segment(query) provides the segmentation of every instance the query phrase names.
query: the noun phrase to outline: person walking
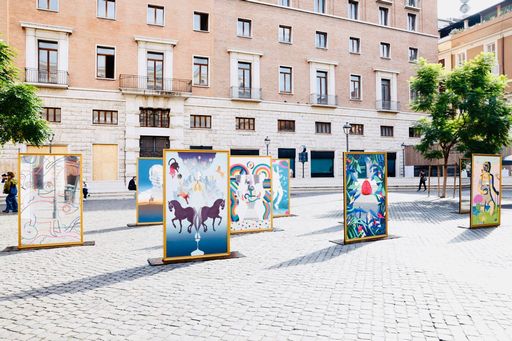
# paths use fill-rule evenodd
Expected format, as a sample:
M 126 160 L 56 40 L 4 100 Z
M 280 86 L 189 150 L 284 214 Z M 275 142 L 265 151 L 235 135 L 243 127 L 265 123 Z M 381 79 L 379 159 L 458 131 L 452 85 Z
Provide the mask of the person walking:
M 7 179 L 4 186 L 4 193 L 7 189 L 7 195 L 6 199 L 7 205 L 6 210 L 2 211 L 5 213 L 9 213 L 9 211 L 13 211 L 11 212 L 16 213 L 18 212 L 18 208 L 17 195 L 18 194 L 17 187 L 17 182 L 15 178 L 15 176 L 13 172 L 8 172 L 7 175 Z
M 419 186 L 417 191 L 420 191 L 423 184 L 424 191 L 426 191 L 427 190 L 426 183 L 427 180 L 425 172 L 422 169 L 419 174 L 420 179 Z
M 128 186 L 128 190 L 132 191 L 136 191 L 137 187 L 136 182 L 136 177 L 134 176 L 129 182 Z
M 83 183 L 82 189 L 83 195 L 83 199 L 86 200 L 89 195 L 89 192 L 87 184 L 84 180 Z

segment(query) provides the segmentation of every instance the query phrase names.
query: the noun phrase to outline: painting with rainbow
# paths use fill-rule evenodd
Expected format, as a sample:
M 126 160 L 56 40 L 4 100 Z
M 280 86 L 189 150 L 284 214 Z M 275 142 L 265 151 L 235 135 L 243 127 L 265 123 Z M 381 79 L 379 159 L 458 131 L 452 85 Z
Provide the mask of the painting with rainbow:
M 263 156 L 236 156 L 230 158 L 230 192 L 231 214 L 231 229 L 232 233 L 237 233 L 267 231 L 272 230 L 273 226 L 272 213 L 272 179 L 271 158 Z

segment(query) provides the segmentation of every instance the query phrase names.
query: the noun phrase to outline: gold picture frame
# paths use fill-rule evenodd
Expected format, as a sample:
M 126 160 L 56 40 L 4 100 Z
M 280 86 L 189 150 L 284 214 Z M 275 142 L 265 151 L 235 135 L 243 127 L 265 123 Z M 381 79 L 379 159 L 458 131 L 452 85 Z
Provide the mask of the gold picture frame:
M 480 228 L 484 228 L 499 227 L 501 224 L 502 206 L 501 208 L 502 196 L 502 155 L 498 154 L 472 154 L 471 163 L 471 167 L 472 171 L 471 176 L 471 182 L 472 182 L 470 191 L 471 195 L 470 194 L 471 199 L 470 220 L 470 228 L 473 229 Z M 473 185 L 473 180 L 476 175 L 475 170 L 475 157 L 495 157 L 499 159 L 499 179 L 500 183 L 499 188 L 499 201 L 498 205 L 499 209 L 499 213 L 498 220 L 497 224 L 473 224 L 473 203 L 474 193 L 475 189 Z
M 343 199 L 344 213 L 343 211 L 344 219 L 344 244 L 350 244 L 369 241 L 384 239 L 389 236 L 389 230 L 388 223 L 389 219 L 388 196 L 388 176 L 387 153 L 385 152 L 343 152 Z M 385 196 L 386 205 L 385 224 L 385 234 L 377 236 L 368 237 L 360 238 L 348 239 L 347 222 L 347 171 L 346 169 L 347 155 L 384 155 L 384 165 L 385 169 L 384 178 L 384 186 L 386 191 Z
M 234 157 L 262 159 L 266 159 L 269 160 L 270 170 L 270 199 L 271 197 L 270 206 L 270 228 L 262 229 L 251 229 L 231 231 L 232 235 L 248 233 L 266 232 L 270 232 L 274 231 L 273 222 L 273 210 L 272 199 L 273 195 L 272 186 L 272 157 L 270 156 L 248 155 L 249 156 L 241 155 L 237 155 L 235 156 L 230 156 L 230 160 L 228 170 L 230 179 L 231 175 L 231 159 Z M 228 180 L 228 185 L 231 187 L 229 182 Z M 231 192 L 231 188 L 228 189 L 230 189 Z
M 229 168 L 230 152 L 225 150 L 202 150 L 168 149 L 164 149 L 162 158 L 164 167 L 163 188 L 163 255 L 162 262 L 167 263 L 186 261 L 221 258 L 229 257 L 231 253 L 230 248 L 231 225 L 230 214 L 230 203 Z M 226 198 L 225 202 L 226 208 L 226 222 L 227 220 L 226 235 L 227 251 L 224 253 L 208 254 L 197 256 L 189 256 L 167 257 L 167 189 L 167 177 L 168 171 L 166 159 L 167 153 L 195 153 L 220 154 L 218 153 L 226 154 Z
M 291 216 L 291 201 L 290 182 L 291 178 L 290 173 L 291 166 L 290 161 L 290 159 L 284 158 L 274 158 L 273 157 L 271 166 L 273 167 L 273 165 L 274 161 L 278 162 L 279 161 L 287 161 L 287 167 L 288 181 L 287 185 L 288 201 L 288 214 L 277 215 L 273 215 L 273 217 L 277 218 L 282 217 L 287 217 Z M 273 175 L 272 176 L 272 185 L 274 180 Z M 272 195 L 273 197 L 273 193 L 272 191 Z
M 83 213 L 83 161 L 82 154 L 76 153 L 18 153 L 18 163 L 17 167 L 18 175 L 18 223 L 18 249 L 34 249 L 51 248 L 73 246 L 79 246 L 84 245 Z M 39 244 L 22 244 L 22 203 L 21 172 L 21 162 L 22 158 L 27 156 L 32 156 L 36 157 L 47 156 L 59 157 L 74 156 L 79 158 L 80 168 L 80 185 L 79 189 L 80 221 L 80 241 L 78 242 L 57 243 Z
M 139 182 L 140 178 L 139 169 L 139 161 L 142 160 L 161 160 L 162 162 L 162 168 L 163 166 L 163 158 L 151 157 L 139 157 L 137 158 L 136 167 L 136 172 L 137 176 L 135 196 L 136 210 L 136 226 L 154 225 L 158 225 L 163 223 L 163 221 L 147 222 L 140 222 L 139 219 L 139 199 L 138 201 L 139 193 Z M 164 202 L 161 204 L 164 205 Z

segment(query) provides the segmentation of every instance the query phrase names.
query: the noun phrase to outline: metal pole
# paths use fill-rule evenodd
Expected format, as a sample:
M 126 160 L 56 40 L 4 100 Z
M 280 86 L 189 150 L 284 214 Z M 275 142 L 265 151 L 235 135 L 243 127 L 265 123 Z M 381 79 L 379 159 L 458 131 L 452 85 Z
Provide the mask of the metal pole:
M 346 134 L 346 151 L 349 152 L 349 134 Z
M 404 145 L 402 152 L 403 153 L 402 158 L 403 156 L 402 161 L 402 174 L 405 179 L 405 147 Z
M 305 170 L 304 166 L 304 162 L 302 162 L 302 178 L 304 178 L 304 174 Z
M 268 157 L 269 153 L 269 146 L 267 143 L 266 148 L 266 154 Z

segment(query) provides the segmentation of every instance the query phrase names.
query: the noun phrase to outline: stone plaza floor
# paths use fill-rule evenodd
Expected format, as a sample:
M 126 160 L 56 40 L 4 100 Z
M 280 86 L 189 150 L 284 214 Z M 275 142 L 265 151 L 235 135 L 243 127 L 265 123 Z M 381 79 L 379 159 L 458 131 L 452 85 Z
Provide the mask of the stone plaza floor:
M 292 217 L 275 219 L 276 232 L 232 236 L 231 247 L 245 256 L 241 258 L 150 267 L 146 259 L 162 256 L 162 226 L 127 228 L 135 219 L 134 200 L 85 201 L 85 240 L 95 240 L 96 246 L 0 253 L 0 340 L 50 339 L 55 340 L 84 339 L 155 340 L 192 339 L 255 340 L 307 339 L 374 340 L 512 340 L 512 197 L 509 192 L 503 202 L 502 227 L 474 230 L 465 229 L 469 224 L 469 216 L 456 214 L 456 201 L 412 193 L 390 193 L 389 240 L 340 246 L 329 241 L 342 239 L 342 194 L 314 193 L 292 197 Z M 17 220 L 15 215 L 0 215 L 0 249 L 17 243 Z

